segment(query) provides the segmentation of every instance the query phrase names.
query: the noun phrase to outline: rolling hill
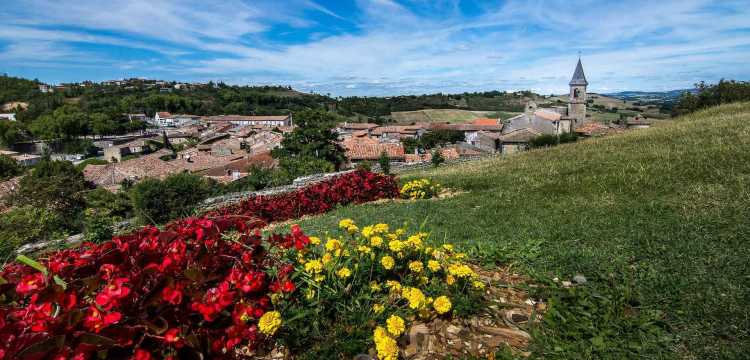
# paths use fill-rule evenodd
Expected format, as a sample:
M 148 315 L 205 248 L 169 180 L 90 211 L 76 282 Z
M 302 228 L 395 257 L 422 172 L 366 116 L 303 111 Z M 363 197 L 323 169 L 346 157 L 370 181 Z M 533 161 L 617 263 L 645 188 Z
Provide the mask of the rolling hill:
M 395 227 L 406 223 L 413 228 L 423 226 L 435 244 L 448 241 L 461 243 L 489 267 L 500 264 L 516 267 L 546 286 L 535 291 L 550 304 L 543 323 L 530 329 L 533 335 L 532 349 L 534 356 L 546 358 L 674 358 L 693 359 L 744 358 L 750 350 L 750 242 L 750 111 L 750 102 L 720 106 L 672 120 L 658 127 L 532 151 L 519 155 L 412 172 L 402 176 L 402 180 L 427 176 L 461 193 L 448 199 L 393 202 L 345 207 L 328 214 L 299 222 L 307 230 L 320 233 L 336 227 L 338 219 L 351 218 L 360 223 L 386 222 Z M 569 279 L 578 273 L 589 279 L 585 286 L 562 288 L 550 278 Z

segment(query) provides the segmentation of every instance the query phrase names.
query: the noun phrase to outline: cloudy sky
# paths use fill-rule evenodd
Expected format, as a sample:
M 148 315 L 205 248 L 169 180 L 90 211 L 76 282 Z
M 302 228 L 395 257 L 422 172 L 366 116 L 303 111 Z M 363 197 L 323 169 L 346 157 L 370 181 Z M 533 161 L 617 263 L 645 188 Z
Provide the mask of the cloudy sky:
M 685 88 L 700 80 L 713 81 L 723 78 L 750 80 L 750 7 L 747 0 L 572 1 L 358 0 L 344 1 L 304 0 L 4 0 L 0 10 L 0 72 L 56 83 L 74 81 L 143 77 L 185 81 L 219 80 L 235 84 L 285 84 L 301 90 L 338 95 L 385 95 L 442 92 L 531 89 L 544 94 L 564 92 L 580 51 L 592 91 L 661 90 Z

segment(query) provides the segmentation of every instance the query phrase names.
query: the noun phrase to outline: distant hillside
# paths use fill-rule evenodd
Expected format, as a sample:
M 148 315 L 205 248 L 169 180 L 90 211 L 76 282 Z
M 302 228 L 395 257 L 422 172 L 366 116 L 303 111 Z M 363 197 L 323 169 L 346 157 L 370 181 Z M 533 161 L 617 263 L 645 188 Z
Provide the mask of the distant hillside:
M 679 90 L 674 90 L 659 92 L 628 91 L 603 94 L 610 97 L 628 101 L 654 104 L 675 103 L 683 93 L 688 92 L 695 93 L 698 91 L 694 89 L 677 89 Z
M 430 246 L 454 241 L 470 249 L 469 258 L 481 257 L 486 265 L 514 264 L 513 269 L 542 278 L 548 288 L 538 293 L 551 304 L 544 323 L 536 329 L 530 349 L 537 359 L 623 359 L 628 358 L 745 359 L 750 348 L 750 281 L 750 241 L 750 191 L 750 102 L 716 107 L 664 123 L 660 126 L 521 154 L 402 174 L 402 182 L 426 176 L 453 190 L 456 195 L 447 199 L 384 203 L 344 207 L 322 216 L 301 220 L 300 225 L 314 233 L 337 227 L 337 219 L 350 218 L 359 223 L 386 223 L 396 228 L 404 224 L 431 233 Z M 555 277 L 565 281 L 578 274 L 586 276 L 587 284 L 568 290 L 548 279 Z
M 481 111 L 455 110 L 451 109 L 426 109 L 417 111 L 397 112 L 391 113 L 391 120 L 398 123 L 405 123 L 426 122 L 430 123 L 435 122 L 446 122 L 457 123 L 470 122 L 476 119 L 487 117 L 494 112 Z

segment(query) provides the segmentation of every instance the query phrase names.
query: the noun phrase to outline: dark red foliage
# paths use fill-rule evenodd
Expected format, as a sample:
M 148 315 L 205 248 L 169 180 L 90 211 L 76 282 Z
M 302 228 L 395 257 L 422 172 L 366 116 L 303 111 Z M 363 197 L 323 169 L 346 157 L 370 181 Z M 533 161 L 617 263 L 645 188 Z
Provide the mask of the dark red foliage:
M 356 204 L 386 198 L 395 198 L 399 196 L 398 185 L 392 176 L 383 175 L 363 170 L 358 170 L 288 193 L 278 195 L 256 196 L 246 199 L 235 205 L 211 212 L 215 215 L 236 215 L 254 216 L 266 222 L 279 221 L 298 218 L 304 215 L 318 214 L 326 212 L 339 205 Z
M 182 219 L 169 224 L 163 230 L 150 226 L 101 244 L 85 243 L 76 248 L 51 253 L 39 261 L 48 270 L 45 274 L 29 266 L 14 263 L 2 268 L 0 286 L 0 359 L 18 358 L 33 359 L 84 359 L 104 355 L 108 358 L 137 359 L 194 357 L 198 352 L 205 358 L 233 357 L 235 346 L 256 347 L 264 337 L 257 331 L 256 320 L 271 308 L 270 294 L 274 292 L 289 294 L 297 289 L 291 277 L 294 268 L 289 259 L 309 244 L 309 240 L 299 227 L 293 226 L 290 234 L 276 234 L 262 240 L 259 230 L 265 223 L 325 212 L 338 204 L 358 203 L 397 196 L 399 191 L 393 178 L 364 171 L 356 171 L 291 193 L 275 196 L 257 196 L 230 207 L 196 218 Z M 269 248 L 277 247 L 288 253 L 286 257 L 266 256 Z

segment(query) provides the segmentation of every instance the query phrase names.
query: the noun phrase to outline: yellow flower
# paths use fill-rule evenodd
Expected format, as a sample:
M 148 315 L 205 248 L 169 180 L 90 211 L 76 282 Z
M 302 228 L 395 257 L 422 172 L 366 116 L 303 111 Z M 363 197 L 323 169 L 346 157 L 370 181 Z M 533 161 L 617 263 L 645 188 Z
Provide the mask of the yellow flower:
M 386 283 L 386 287 L 388 287 L 390 292 L 395 293 L 400 293 L 402 288 L 401 285 L 398 281 L 393 280 L 387 280 Z
M 453 251 L 453 245 L 449 244 L 445 244 L 441 247 L 443 247 L 443 249 L 450 252 L 451 251 Z
M 404 332 L 405 328 L 405 324 L 404 320 L 400 317 L 396 315 L 391 315 L 386 322 L 388 332 L 392 335 L 396 337 L 400 336 Z
M 374 232 L 382 234 L 382 233 L 386 233 L 389 231 L 389 227 L 388 225 L 383 223 L 379 223 L 379 224 L 374 225 Z
M 470 277 L 475 277 L 476 275 L 474 271 L 467 265 L 458 263 L 454 264 L 448 265 L 448 273 L 454 276 L 459 278 Z
M 440 270 L 441 266 L 439 262 L 435 260 L 429 260 L 428 263 L 427 267 L 433 272 L 436 272 Z
M 423 271 L 423 263 L 420 261 L 411 261 L 408 266 L 411 271 L 415 273 L 419 273 Z
M 382 237 L 378 236 L 374 236 L 370 238 L 370 245 L 374 247 L 378 247 L 382 246 L 383 242 L 383 241 Z
M 325 253 L 322 258 L 321 260 L 322 260 L 323 265 L 326 265 L 332 261 L 332 255 L 329 253 Z
M 362 230 L 362 236 L 366 238 L 370 238 L 375 232 L 373 224 L 368 226 L 365 226 Z
M 314 298 L 316 293 L 314 289 L 310 288 L 306 290 L 305 295 L 305 296 L 307 300 L 312 300 L 310 299 Z
M 380 360 L 398 360 L 399 350 L 396 340 L 389 336 L 386 330 L 381 327 L 377 327 L 374 332 L 374 340 L 375 346 L 377 353 L 377 358 Z
M 474 281 L 473 280 L 472 285 L 475 289 L 483 289 L 485 288 L 485 284 L 483 282 L 479 281 Z
M 372 307 L 372 309 L 375 314 L 380 314 L 385 310 L 385 306 L 381 304 L 374 304 Z
M 410 287 L 404 287 L 402 291 L 402 297 L 408 300 L 410 309 L 419 309 L 425 305 L 426 298 L 422 291 L 416 288 Z
M 357 248 L 358 253 L 367 254 L 371 253 L 371 248 L 367 246 L 363 245 L 359 245 Z
M 279 329 L 282 324 L 281 314 L 277 311 L 270 311 L 262 315 L 258 322 L 258 325 L 260 332 L 266 335 L 271 336 Z
M 446 284 L 449 285 L 453 285 L 455 282 L 456 281 L 454 276 L 452 275 L 447 275 L 446 278 Z
M 306 263 L 305 254 L 302 252 L 298 252 L 297 255 L 297 260 L 300 264 L 304 264 Z
M 322 272 L 323 270 L 323 264 L 320 260 L 314 259 L 315 260 L 310 260 L 306 262 L 304 267 L 306 272 L 312 274 L 317 274 Z
M 429 278 L 425 276 L 421 276 L 420 275 L 419 280 L 420 285 L 427 285 L 429 282 Z
M 423 240 L 426 236 L 427 235 L 423 233 L 419 233 L 408 237 L 406 242 L 411 246 L 417 250 L 422 248 Z
M 441 296 L 437 298 L 436 298 L 433 303 L 433 307 L 436 311 L 438 314 L 442 314 L 446 313 L 451 310 L 452 304 L 450 300 L 447 296 Z
M 403 242 L 402 242 L 398 240 L 391 240 L 388 245 L 390 250 L 395 253 L 399 252 L 403 249 L 404 245 Z
M 356 224 L 354 222 L 352 219 L 346 218 L 347 219 L 342 219 L 339 223 L 339 227 L 342 229 L 347 229 L 351 226 Z
M 325 275 L 318 275 L 313 279 L 317 282 L 323 282 L 321 281 L 325 280 Z
M 342 245 L 340 241 L 336 239 L 330 239 L 326 242 L 325 247 L 326 251 L 333 252 L 334 252 L 341 249 Z
M 310 243 L 314 245 L 319 245 L 321 243 L 321 239 L 320 238 L 315 236 L 310 236 L 309 239 Z
M 381 285 L 376 282 L 377 281 L 372 281 L 370 284 L 370 288 L 371 292 L 379 292 L 382 290 Z
M 336 273 L 340 278 L 345 279 L 351 276 L 351 270 L 346 267 L 342 267 L 344 268 L 339 269 Z
M 380 262 L 384 269 L 389 270 L 393 269 L 393 268 L 395 264 L 395 260 L 390 256 L 384 256 L 381 260 Z
M 358 228 L 356 225 L 352 225 L 346 228 L 346 229 L 348 233 L 353 235 L 353 234 L 357 233 L 359 229 Z

